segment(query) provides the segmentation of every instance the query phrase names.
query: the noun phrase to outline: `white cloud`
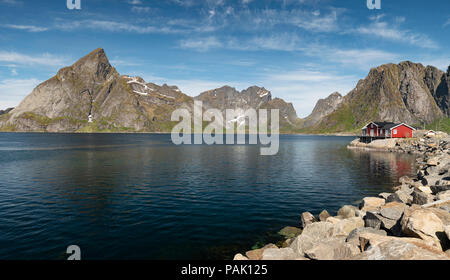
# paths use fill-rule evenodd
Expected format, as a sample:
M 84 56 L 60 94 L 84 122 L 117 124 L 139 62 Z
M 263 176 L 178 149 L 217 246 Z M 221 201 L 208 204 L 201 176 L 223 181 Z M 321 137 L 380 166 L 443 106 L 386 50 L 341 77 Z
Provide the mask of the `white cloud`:
M 11 107 L 16 107 L 26 96 L 32 92 L 32 90 L 41 82 L 38 80 L 33 78 L 31 79 L 6 79 L 0 81 L 0 110 L 1 108 L 5 109 Z
M 133 6 L 131 9 L 132 12 L 139 13 L 146 13 L 150 12 L 150 7 L 145 7 Z
M 439 47 L 437 43 L 424 34 L 413 32 L 409 30 L 404 30 L 400 29 L 399 24 L 405 21 L 405 19 L 397 17 L 396 20 L 396 24 L 392 25 L 386 21 L 382 21 L 385 15 L 378 15 L 380 16 L 370 18 L 371 22 L 368 26 L 362 26 L 354 30 L 354 32 L 365 35 L 374 36 L 385 39 L 393 41 L 402 42 L 412 45 L 425 48 L 435 49 Z
M 10 5 L 19 6 L 23 5 L 23 2 L 22 1 L 14 0 L 0 0 L 0 3 Z
M 33 56 L 16 52 L 0 51 L 0 62 L 4 62 L 17 64 L 28 65 L 53 66 L 57 66 L 60 67 L 66 65 L 66 59 L 64 58 L 58 57 L 48 53 L 37 55 L 33 55 Z
M 134 5 L 138 5 L 142 4 L 142 1 L 140 0 L 131 0 L 127 1 L 129 4 Z
M 397 54 L 381 50 L 373 49 L 341 49 L 328 46 L 324 45 L 309 45 L 304 51 L 305 54 L 314 57 L 318 57 L 324 60 L 324 61 L 336 63 L 352 68 L 356 67 L 363 70 L 368 70 L 373 67 L 383 64 L 394 62 L 399 59 L 399 55 Z
M 166 26 L 161 27 L 150 25 L 146 25 L 146 26 L 129 23 L 113 21 L 103 20 L 82 20 L 80 21 L 74 21 L 69 23 L 65 23 L 59 22 L 58 28 L 63 30 L 86 29 L 90 29 L 96 31 L 101 30 L 111 32 L 128 32 L 141 34 L 160 33 L 166 34 L 173 33 L 180 33 L 184 31 L 179 30 Z
M 217 38 L 210 36 L 212 37 L 200 38 L 192 39 L 188 39 L 180 41 L 180 47 L 186 49 L 192 49 L 198 51 L 206 51 L 212 48 L 219 48 L 223 46 L 223 45 Z
M 30 32 L 43 32 L 48 30 L 48 28 L 44 27 L 35 26 L 31 25 L 21 25 L 5 24 L 7 25 L 2 25 L 8 28 L 22 30 Z
M 444 23 L 444 27 L 449 26 L 450 24 L 450 18 Z
M 279 34 L 267 36 L 256 36 L 248 38 L 242 38 L 230 37 L 219 39 L 213 36 L 201 38 L 193 38 L 180 41 L 180 47 L 184 49 L 191 49 L 199 51 L 206 51 L 212 49 L 223 48 L 235 50 L 250 51 L 262 50 L 285 51 L 299 51 L 304 49 L 301 45 L 302 40 L 295 34 L 289 34 L 285 33 L 283 34 Z

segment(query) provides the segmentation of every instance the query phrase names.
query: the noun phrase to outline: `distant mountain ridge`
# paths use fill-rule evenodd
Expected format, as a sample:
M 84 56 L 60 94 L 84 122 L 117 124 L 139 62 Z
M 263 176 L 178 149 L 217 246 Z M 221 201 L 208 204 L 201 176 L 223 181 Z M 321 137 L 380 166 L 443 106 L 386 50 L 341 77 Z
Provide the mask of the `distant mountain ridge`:
M 175 123 L 171 121 L 171 114 L 175 109 L 184 108 L 192 111 L 194 98 L 182 93 L 178 87 L 165 85 L 159 86 L 153 83 L 148 83 L 139 77 L 133 77 L 119 74 L 109 62 L 104 50 L 100 48 L 95 50 L 68 67 L 62 68 L 55 76 L 39 85 L 14 109 L 0 114 L 0 131 L 17 131 L 32 132 L 36 131 L 53 132 L 170 132 Z M 293 106 L 280 99 L 272 99 L 270 92 L 264 89 L 255 86 L 241 92 L 227 86 L 203 93 L 195 99 L 205 101 L 206 108 L 213 106 L 220 108 L 250 107 L 279 109 L 286 118 L 281 123 L 294 122 L 298 119 Z M 217 102 L 219 96 L 223 102 Z
M 178 87 L 149 83 L 140 77 L 120 75 L 110 63 L 103 49 L 96 49 L 70 66 L 60 69 L 55 76 L 37 86 L 16 108 L 0 111 L 0 131 L 84 132 L 170 132 L 175 123 L 170 120 L 171 114 L 175 109 L 182 108 L 192 111 L 194 100 L 202 100 L 204 109 L 216 108 L 225 113 L 225 109 L 279 109 L 281 133 L 321 133 L 356 132 L 369 121 L 405 122 L 411 125 L 429 124 L 449 117 L 450 83 L 450 65 L 446 73 L 434 67 L 408 61 L 397 64 L 385 64 L 371 69 L 367 77 L 359 81 L 356 87 L 345 96 L 336 92 L 324 99 L 319 100 L 311 114 L 303 119 L 298 118 L 293 105 L 279 98 L 272 98 L 271 92 L 262 87 L 254 86 L 240 92 L 229 86 L 206 91 L 195 97 L 191 97 L 183 93 Z

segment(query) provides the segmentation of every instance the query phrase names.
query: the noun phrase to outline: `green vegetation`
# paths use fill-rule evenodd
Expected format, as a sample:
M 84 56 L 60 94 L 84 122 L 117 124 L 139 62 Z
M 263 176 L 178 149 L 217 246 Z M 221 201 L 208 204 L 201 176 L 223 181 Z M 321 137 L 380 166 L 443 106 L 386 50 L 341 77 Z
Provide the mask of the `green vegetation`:
M 337 110 L 331 114 L 323 121 L 317 126 L 305 128 L 300 130 L 300 132 L 305 133 L 311 133 L 328 134 L 337 132 L 344 133 L 355 133 L 359 132 L 360 128 L 355 119 L 354 115 L 350 109 L 349 105 L 344 105 Z
M 428 130 L 442 131 L 448 133 L 450 133 L 450 118 L 448 117 L 447 117 L 437 120 L 430 124 L 424 126 Z M 423 125 L 417 125 L 416 128 L 423 128 Z

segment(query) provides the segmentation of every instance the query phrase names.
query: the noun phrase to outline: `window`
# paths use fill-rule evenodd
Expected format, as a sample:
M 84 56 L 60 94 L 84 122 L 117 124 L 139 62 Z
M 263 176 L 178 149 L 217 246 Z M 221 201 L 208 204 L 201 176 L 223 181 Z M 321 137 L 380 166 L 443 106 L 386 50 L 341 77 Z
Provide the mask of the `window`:
M 397 133 L 397 129 L 394 129 L 393 132 L 394 135 L 398 134 Z

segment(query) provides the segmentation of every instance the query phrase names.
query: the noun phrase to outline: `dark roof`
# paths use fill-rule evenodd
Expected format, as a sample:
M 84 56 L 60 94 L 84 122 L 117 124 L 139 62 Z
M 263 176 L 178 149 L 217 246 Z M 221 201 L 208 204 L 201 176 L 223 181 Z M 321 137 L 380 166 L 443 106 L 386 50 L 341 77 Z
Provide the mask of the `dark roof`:
M 370 122 L 366 127 L 370 124 L 372 123 L 376 125 L 378 127 L 382 129 L 389 130 L 393 128 L 401 125 L 405 125 L 405 126 L 409 127 L 414 130 L 414 128 L 410 127 L 410 126 L 403 123 L 384 122 L 383 122 Z
M 398 125 L 398 124 L 391 122 L 374 122 L 374 124 L 381 128 L 382 128 L 389 127 L 387 126 L 393 127 L 397 125 Z

